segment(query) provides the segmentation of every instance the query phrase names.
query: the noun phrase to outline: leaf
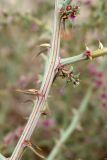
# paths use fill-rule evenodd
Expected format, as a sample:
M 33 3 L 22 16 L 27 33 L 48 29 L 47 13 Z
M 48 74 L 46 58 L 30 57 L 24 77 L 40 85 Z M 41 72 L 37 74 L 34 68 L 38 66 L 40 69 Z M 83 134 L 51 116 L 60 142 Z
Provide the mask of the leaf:
M 46 43 L 42 44 L 39 46 L 44 48 L 35 56 L 38 56 L 43 53 L 49 50 L 47 49 L 52 47 L 50 45 L 49 43 Z

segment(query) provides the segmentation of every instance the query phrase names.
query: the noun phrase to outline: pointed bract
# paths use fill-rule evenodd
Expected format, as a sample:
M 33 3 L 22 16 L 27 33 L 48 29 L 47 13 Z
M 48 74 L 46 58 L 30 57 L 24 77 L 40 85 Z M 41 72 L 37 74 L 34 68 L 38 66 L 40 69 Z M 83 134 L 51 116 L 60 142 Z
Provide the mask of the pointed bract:
M 99 41 L 99 49 L 103 49 L 104 48 L 103 44 Z
M 89 51 L 90 50 L 88 46 L 85 44 L 86 50 L 87 51 Z

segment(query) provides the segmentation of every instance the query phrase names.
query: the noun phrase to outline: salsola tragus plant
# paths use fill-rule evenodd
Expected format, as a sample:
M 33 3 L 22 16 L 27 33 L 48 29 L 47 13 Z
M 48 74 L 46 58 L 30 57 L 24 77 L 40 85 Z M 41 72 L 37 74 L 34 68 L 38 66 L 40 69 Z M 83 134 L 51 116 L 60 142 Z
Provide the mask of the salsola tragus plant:
M 44 74 L 40 89 L 41 90 L 32 89 L 20 90 L 22 89 L 17 89 L 17 91 L 22 92 L 26 94 L 35 95 L 36 99 L 35 97 L 34 106 L 32 112 L 24 129 L 16 147 L 15 148 L 11 156 L 12 157 L 6 158 L 2 155 L 0 155 L 0 160 L 6 160 L 4 159 L 14 160 L 18 160 L 22 157 L 24 150 L 28 147 L 39 156 L 44 159 L 45 159 L 41 152 L 42 152 L 40 148 L 32 143 L 31 141 L 31 137 L 37 125 L 37 123 L 41 115 L 45 114 L 45 107 L 47 102 L 47 98 L 49 94 L 50 89 L 52 85 L 55 81 L 57 77 L 63 78 L 66 79 L 66 83 L 71 83 L 75 86 L 79 84 L 79 74 L 75 74 L 72 67 L 70 67 L 70 69 L 66 68 L 66 64 L 67 65 L 85 60 L 92 60 L 100 56 L 104 56 L 107 52 L 107 48 L 103 46 L 101 42 L 99 42 L 99 47 L 96 51 L 91 51 L 86 45 L 86 50 L 81 54 L 76 56 L 64 58 L 62 59 L 60 56 L 60 34 L 61 26 L 63 26 L 63 29 L 66 30 L 65 22 L 70 21 L 73 23 L 73 21 L 79 13 L 80 7 L 80 3 L 78 0 L 75 4 L 73 1 L 69 0 L 55 0 L 54 24 L 54 25 L 53 28 L 53 32 L 52 36 L 51 43 L 48 47 L 48 55 L 46 61 Z M 76 125 L 77 120 L 79 120 L 78 115 L 74 120 L 75 123 L 72 124 Z M 67 134 L 64 138 L 63 136 L 63 142 L 65 141 L 64 140 L 67 136 Z M 51 156 L 47 159 L 52 159 Z M 53 154 L 55 155 L 56 150 Z

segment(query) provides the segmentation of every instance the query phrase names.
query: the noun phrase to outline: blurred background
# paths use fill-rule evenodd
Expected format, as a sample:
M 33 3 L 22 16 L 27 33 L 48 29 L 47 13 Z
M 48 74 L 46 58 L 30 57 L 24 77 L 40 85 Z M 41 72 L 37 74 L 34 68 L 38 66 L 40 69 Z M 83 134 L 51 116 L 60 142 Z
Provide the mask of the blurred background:
M 22 94 L 16 93 L 15 89 L 19 88 L 23 89 L 32 88 L 40 88 L 41 75 L 43 75 L 44 67 L 44 60 L 42 56 L 36 56 L 40 51 L 39 45 L 43 43 L 49 43 L 51 38 L 53 22 L 54 1 L 46 0 L 0 0 L 0 151 L 6 156 L 10 156 L 18 141 L 32 109 L 32 103 L 27 101 L 28 100 L 34 99 L 34 97 L 30 97 Z M 106 72 L 107 64 L 107 57 L 105 56 L 92 61 L 82 62 L 73 65 L 75 73 L 80 73 L 80 85 L 74 88 L 72 84 L 70 84 L 65 86 L 66 80 L 58 78 L 53 85 L 48 100 L 49 109 L 50 111 L 48 116 L 41 117 L 38 124 L 38 128 L 32 137 L 32 142 L 42 148 L 46 156 L 49 154 L 55 144 L 55 141 L 60 138 L 60 133 L 61 129 L 66 129 L 69 125 L 75 112 L 79 107 L 82 100 L 83 100 L 88 88 L 94 86 L 90 100 L 86 111 L 83 115 L 77 128 L 62 147 L 60 152 L 55 160 L 102 160 L 107 158 L 107 70 Z M 61 57 L 66 57 L 76 55 L 85 52 L 85 43 L 92 51 L 98 49 L 98 41 L 100 40 L 106 48 L 107 46 L 107 0 L 81 0 L 81 6 L 80 13 L 74 21 L 68 21 L 66 24 L 66 32 L 61 34 Z M 35 159 L 39 160 L 40 158 L 32 153 L 31 151 L 27 150 L 23 156 L 23 159 Z

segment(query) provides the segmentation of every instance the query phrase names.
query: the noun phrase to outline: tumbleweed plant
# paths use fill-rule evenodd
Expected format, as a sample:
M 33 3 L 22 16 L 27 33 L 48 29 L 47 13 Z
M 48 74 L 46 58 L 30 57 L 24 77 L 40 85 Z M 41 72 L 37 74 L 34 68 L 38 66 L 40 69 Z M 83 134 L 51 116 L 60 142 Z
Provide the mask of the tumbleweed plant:
M 78 73 L 73 69 L 72 64 L 79 63 L 79 65 L 82 61 L 86 61 L 88 60 L 90 64 L 95 59 L 102 56 L 105 60 L 106 58 L 107 57 L 103 57 L 107 54 L 107 49 L 102 43 L 99 38 L 98 43 L 98 48 L 96 49 L 90 49 L 90 47 L 88 47 L 87 42 L 84 43 L 85 49 L 81 54 L 69 57 L 62 58 L 61 53 L 62 50 L 61 41 L 62 40 L 61 35 L 66 36 L 67 24 L 69 22 L 72 30 L 73 24 L 75 22 L 81 11 L 81 1 L 67 0 L 55 0 L 54 20 L 53 25 L 52 33 L 51 37 L 50 44 L 46 43 L 40 44 L 40 46 L 43 50 L 42 52 L 46 51 L 47 53 L 46 55 L 42 54 L 42 56 L 45 60 L 44 72 L 43 76 L 40 81 L 40 87 L 39 89 L 35 88 L 24 88 L 26 89 L 20 88 L 14 89 L 15 94 L 25 94 L 29 97 L 33 95 L 35 99 L 31 100 L 27 99 L 33 104 L 33 108 L 31 113 L 24 128 L 21 132 L 21 135 L 16 146 L 13 151 L 11 156 L 6 158 L 6 157 L 1 154 L 0 155 L 0 160 L 6 160 L 4 159 L 13 160 L 17 160 L 21 159 L 24 153 L 25 151 L 26 153 L 27 148 L 34 152 L 36 155 L 42 159 L 52 160 L 55 159 L 60 150 L 62 145 L 64 144 L 67 139 L 74 131 L 77 127 L 82 116 L 85 110 L 89 103 L 93 88 L 94 88 L 93 84 L 89 85 L 89 88 L 86 95 L 81 103 L 80 108 L 76 112 L 71 120 L 70 125 L 63 131 L 62 132 L 60 138 L 56 141 L 56 145 L 47 157 L 47 159 L 43 152 L 42 154 L 42 149 L 37 146 L 36 147 L 36 143 L 32 142 L 31 138 L 34 132 L 37 127 L 39 119 L 43 116 L 48 116 L 48 98 L 52 96 L 50 96 L 50 91 L 51 87 L 53 88 L 55 83 L 57 79 L 64 80 L 65 80 L 65 86 L 69 86 L 70 84 L 75 87 L 73 88 L 72 86 L 72 90 L 73 89 L 80 84 L 81 85 L 80 75 L 79 71 Z M 32 17 L 29 15 L 25 15 L 27 16 L 22 15 L 22 18 L 25 19 L 32 20 Z M 41 56 L 41 51 L 35 56 L 36 60 L 40 54 Z M 40 25 L 42 25 L 40 21 L 38 20 L 34 20 Z M 48 30 L 48 26 L 44 25 L 44 29 Z M 76 43 L 75 46 L 73 47 L 76 47 Z M 72 41 L 71 44 L 72 46 Z

